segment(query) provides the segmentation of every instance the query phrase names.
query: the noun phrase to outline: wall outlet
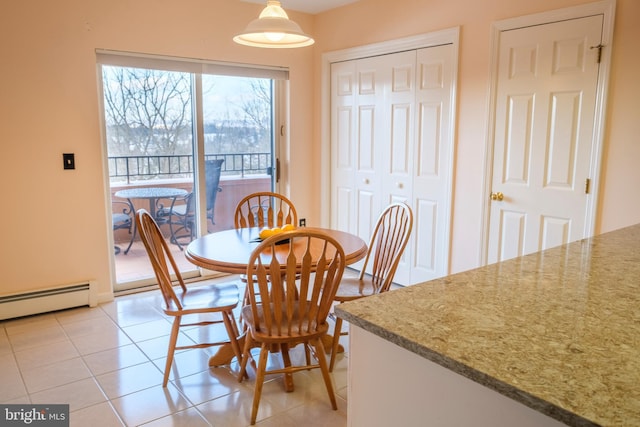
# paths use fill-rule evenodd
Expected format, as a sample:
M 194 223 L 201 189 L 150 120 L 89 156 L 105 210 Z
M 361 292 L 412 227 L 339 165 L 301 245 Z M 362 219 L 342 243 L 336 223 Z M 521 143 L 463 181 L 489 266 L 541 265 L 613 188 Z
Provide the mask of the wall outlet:
M 299 226 L 302 227 L 306 227 L 306 220 L 305 218 L 301 218 L 299 221 Z

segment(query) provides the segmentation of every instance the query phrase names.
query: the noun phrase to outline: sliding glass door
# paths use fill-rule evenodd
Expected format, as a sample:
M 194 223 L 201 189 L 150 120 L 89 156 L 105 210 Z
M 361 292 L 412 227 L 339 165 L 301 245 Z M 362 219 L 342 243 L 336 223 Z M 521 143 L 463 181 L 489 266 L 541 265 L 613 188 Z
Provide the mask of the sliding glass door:
M 200 275 L 198 270 L 184 258 L 183 249 L 193 238 L 206 233 L 233 228 L 233 211 L 237 202 L 248 193 L 274 189 L 277 141 L 274 132 L 277 108 L 275 86 L 285 80 L 267 70 L 238 68 L 233 76 L 233 68 L 197 63 L 176 63 L 165 58 L 161 60 L 114 55 L 99 55 L 103 94 L 104 136 L 109 176 L 109 188 L 115 260 L 116 292 L 155 283 L 155 278 L 143 246 L 135 232 L 132 213 L 141 208 L 147 209 L 154 216 L 171 247 L 182 273 L 187 277 Z M 187 68 L 183 72 L 174 68 Z
M 274 116 L 273 112 L 274 98 L 273 91 L 274 81 L 270 79 L 252 78 L 232 76 L 203 75 L 202 80 L 203 93 L 204 145 L 205 172 L 211 161 L 222 162 L 224 188 L 220 189 L 215 197 L 216 205 L 213 220 L 207 224 L 208 231 L 216 231 L 234 228 L 232 212 L 239 201 L 247 194 L 258 191 L 270 191 L 274 188 L 275 180 L 274 167 L 275 163 L 274 124 Z M 211 194 L 207 188 L 207 195 Z

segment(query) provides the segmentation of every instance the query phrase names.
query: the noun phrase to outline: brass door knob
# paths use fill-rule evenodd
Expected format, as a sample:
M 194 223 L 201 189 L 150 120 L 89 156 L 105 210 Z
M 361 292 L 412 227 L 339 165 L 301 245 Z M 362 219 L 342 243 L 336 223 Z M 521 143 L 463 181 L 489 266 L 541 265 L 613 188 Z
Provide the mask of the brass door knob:
M 490 196 L 491 198 L 491 200 L 498 201 L 502 201 L 504 197 L 503 193 L 501 192 L 492 192 Z

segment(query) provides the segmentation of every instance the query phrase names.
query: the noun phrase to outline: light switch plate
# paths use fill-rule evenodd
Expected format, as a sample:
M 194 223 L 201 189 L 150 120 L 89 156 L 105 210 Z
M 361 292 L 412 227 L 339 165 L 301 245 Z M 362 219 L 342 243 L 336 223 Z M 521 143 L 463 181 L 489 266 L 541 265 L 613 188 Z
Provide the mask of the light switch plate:
M 68 169 L 75 169 L 75 158 L 74 153 L 63 153 L 63 158 L 64 166 L 63 166 L 65 170 Z

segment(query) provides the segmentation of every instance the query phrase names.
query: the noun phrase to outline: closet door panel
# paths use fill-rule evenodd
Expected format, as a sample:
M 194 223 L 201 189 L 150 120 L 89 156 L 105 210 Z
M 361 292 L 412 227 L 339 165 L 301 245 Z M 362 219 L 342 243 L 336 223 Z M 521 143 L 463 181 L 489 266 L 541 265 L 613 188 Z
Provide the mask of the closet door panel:
M 382 193 L 383 205 L 379 208 L 382 210 L 393 199 L 400 199 L 411 200 L 414 163 L 414 133 L 415 77 L 416 51 L 408 51 L 384 56 L 390 71 L 389 90 L 386 104 L 387 116 L 386 142 L 379 146 L 382 159 L 382 170 L 385 177 L 382 184 Z
M 356 196 L 357 201 L 356 203 L 357 209 L 356 213 L 357 217 L 356 220 L 357 224 L 356 229 L 352 232 L 365 240 L 368 245 L 370 238 L 371 232 L 375 226 L 377 219 L 377 212 L 380 201 L 379 191 L 371 191 L 364 189 L 358 189 Z M 348 266 L 357 270 L 361 270 L 364 262 L 363 260 Z M 370 273 L 372 268 L 372 263 L 370 262 L 366 272 Z
M 381 197 L 380 188 L 383 178 L 380 173 L 382 160 L 379 146 L 384 143 L 385 133 L 385 123 L 387 115 L 385 101 L 390 72 L 384 61 L 379 56 L 356 61 L 357 88 L 356 103 L 358 111 L 355 144 L 355 158 L 354 187 L 357 194 L 356 198 L 357 224 L 351 231 L 368 242 L 375 222 L 380 212 Z
M 427 181 L 437 182 L 439 171 L 441 138 L 442 102 L 423 102 L 419 104 L 418 131 L 418 144 L 417 148 L 418 162 L 416 166 L 416 176 Z
M 355 220 L 352 209 L 344 209 L 340 210 L 339 207 L 347 207 L 355 205 L 354 198 L 354 189 L 350 186 L 335 185 L 333 197 L 335 201 L 335 205 L 338 207 L 332 227 L 339 230 L 346 231 L 350 230 L 355 222 Z
M 346 62 L 331 64 L 331 178 L 331 223 L 333 227 L 343 231 L 355 232 L 356 220 L 355 209 L 356 205 L 355 192 L 355 134 L 357 114 L 356 101 L 356 70 L 355 63 Z
M 411 173 L 412 167 L 411 155 L 413 150 L 411 125 L 412 123 L 412 104 L 393 104 L 391 112 L 391 144 L 389 148 L 390 160 L 388 164 L 388 172 L 392 174 L 398 174 L 404 177 L 409 177 Z
M 438 222 L 439 201 L 416 198 L 414 201 L 414 224 L 413 237 L 409 243 L 413 257 L 409 260 L 411 272 L 411 280 L 415 282 L 416 278 L 423 277 L 430 277 L 438 275 L 437 266 L 437 261 L 438 257 L 443 256 L 438 250 L 437 234 L 436 230 Z
M 375 127 L 376 113 L 376 105 L 360 105 L 358 108 L 358 128 L 356 142 L 356 154 L 357 162 L 356 171 L 364 176 L 368 173 L 371 178 L 375 178 L 376 168 L 376 161 L 374 144 L 376 131 Z
M 410 243 L 413 253 L 411 283 L 417 283 L 447 275 L 449 252 L 450 219 L 452 158 L 451 107 L 453 100 L 453 45 L 443 45 L 417 50 L 416 88 L 416 142 L 414 148 L 415 170 L 413 180 L 413 196 L 416 222 Z

